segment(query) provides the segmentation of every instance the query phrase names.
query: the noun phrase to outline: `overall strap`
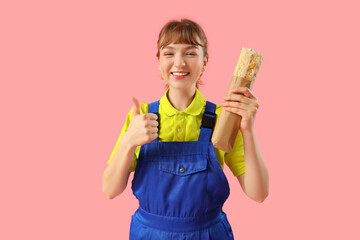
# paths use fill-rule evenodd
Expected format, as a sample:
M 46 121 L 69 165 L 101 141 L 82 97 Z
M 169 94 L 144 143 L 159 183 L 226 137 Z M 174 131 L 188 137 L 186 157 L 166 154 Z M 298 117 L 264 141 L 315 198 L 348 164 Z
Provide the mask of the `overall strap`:
M 199 138 L 199 141 L 203 141 L 210 142 L 211 140 L 212 135 L 214 127 L 215 127 L 216 115 L 215 110 L 216 112 L 216 104 L 208 101 L 206 103 L 205 111 L 203 115 L 202 121 Z
M 153 102 L 149 104 L 148 113 L 153 113 L 157 115 L 158 117 L 157 122 L 158 120 L 159 126 L 158 124 L 158 129 L 160 128 L 159 113 L 159 100 L 154 102 Z M 158 142 L 158 137 L 152 141 L 153 142 Z

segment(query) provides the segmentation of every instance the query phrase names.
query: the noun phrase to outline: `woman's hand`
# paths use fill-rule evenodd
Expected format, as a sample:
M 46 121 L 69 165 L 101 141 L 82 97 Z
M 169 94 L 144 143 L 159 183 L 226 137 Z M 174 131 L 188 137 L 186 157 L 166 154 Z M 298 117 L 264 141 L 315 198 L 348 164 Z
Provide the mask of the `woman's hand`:
M 256 112 L 259 107 L 258 101 L 249 88 L 245 87 L 240 87 L 232 90 L 230 95 L 224 97 L 225 102 L 222 105 L 225 110 L 236 114 L 242 117 L 239 128 L 241 132 L 253 130 Z
M 140 105 L 137 99 L 133 97 L 132 100 L 134 103 L 134 108 L 132 114 L 131 120 L 128 128 L 124 135 L 126 135 L 127 140 L 131 147 L 135 147 L 143 145 L 157 138 L 158 136 L 158 124 L 157 120 L 158 116 L 156 114 L 152 113 L 140 114 Z

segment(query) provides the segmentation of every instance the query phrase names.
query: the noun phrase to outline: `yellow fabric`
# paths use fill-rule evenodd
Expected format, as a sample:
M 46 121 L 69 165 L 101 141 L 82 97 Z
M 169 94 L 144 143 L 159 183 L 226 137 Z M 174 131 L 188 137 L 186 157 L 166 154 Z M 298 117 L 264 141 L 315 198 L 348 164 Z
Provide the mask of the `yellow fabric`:
M 179 111 L 172 106 L 167 97 L 168 89 L 160 100 L 159 109 L 160 120 L 159 141 L 197 141 L 199 136 L 202 117 L 205 110 L 206 101 L 201 93 L 196 88 L 196 94 L 191 104 L 184 111 Z M 228 166 L 234 175 L 235 176 L 239 176 L 245 172 L 245 165 L 243 143 L 241 131 L 239 131 L 233 148 L 231 152 L 227 153 L 216 148 L 214 148 L 219 162 L 223 170 L 224 166 L 224 161 Z M 122 136 L 127 130 L 130 123 L 133 110 L 133 107 L 129 112 L 119 137 L 107 163 L 109 164 L 117 148 Z M 130 172 L 135 170 L 136 165 L 140 150 L 140 146 L 138 146 L 135 151 L 134 157 L 130 168 Z M 140 103 L 140 113 L 147 113 L 149 104 L 147 103 Z M 222 107 L 218 105 L 216 107 L 216 115 L 218 116 Z

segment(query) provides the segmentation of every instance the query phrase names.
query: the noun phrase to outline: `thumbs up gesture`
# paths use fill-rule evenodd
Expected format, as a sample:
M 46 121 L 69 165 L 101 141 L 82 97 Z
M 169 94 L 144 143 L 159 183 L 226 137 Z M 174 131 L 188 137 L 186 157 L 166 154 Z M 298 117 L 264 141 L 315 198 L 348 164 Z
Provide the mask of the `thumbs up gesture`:
M 140 115 L 140 105 L 138 101 L 135 97 L 131 97 L 133 98 L 131 99 L 134 104 L 133 108 L 132 117 L 138 115 Z
M 143 145 L 157 138 L 158 136 L 158 124 L 157 120 L 158 116 L 156 114 L 152 113 L 140 114 L 140 104 L 136 98 L 132 97 L 132 100 L 134 104 L 133 110 L 129 127 L 125 134 L 131 147 L 135 147 Z

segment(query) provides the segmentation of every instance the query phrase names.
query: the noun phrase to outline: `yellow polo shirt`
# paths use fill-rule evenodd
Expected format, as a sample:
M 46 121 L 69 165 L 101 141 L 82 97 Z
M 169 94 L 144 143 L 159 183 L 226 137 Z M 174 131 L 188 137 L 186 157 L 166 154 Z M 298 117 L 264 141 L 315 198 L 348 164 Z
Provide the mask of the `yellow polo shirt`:
M 172 106 L 167 97 L 168 89 L 164 95 L 160 100 L 159 109 L 160 118 L 159 141 L 197 141 L 200 133 L 200 128 L 203 114 L 205 110 L 206 101 L 201 93 L 196 88 L 196 94 L 191 104 L 183 111 L 179 111 Z M 235 176 L 239 176 L 245 172 L 245 166 L 243 142 L 241 131 L 239 131 L 236 138 L 235 143 L 231 152 L 227 153 L 219 149 L 215 148 L 216 156 L 221 167 L 224 168 L 224 161 L 228 166 L 234 175 Z M 109 164 L 117 148 L 122 136 L 127 130 L 130 123 L 133 109 L 132 107 L 127 116 L 126 121 L 122 129 L 119 137 L 107 163 Z M 130 168 L 130 172 L 135 170 L 136 165 L 140 150 L 140 146 L 138 146 L 135 151 L 134 157 Z M 149 105 L 148 103 L 140 103 L 140 114 L 147 113 Z M 218 116 L 222 107 L 218 105 L 216 107 L 216 115 Z

